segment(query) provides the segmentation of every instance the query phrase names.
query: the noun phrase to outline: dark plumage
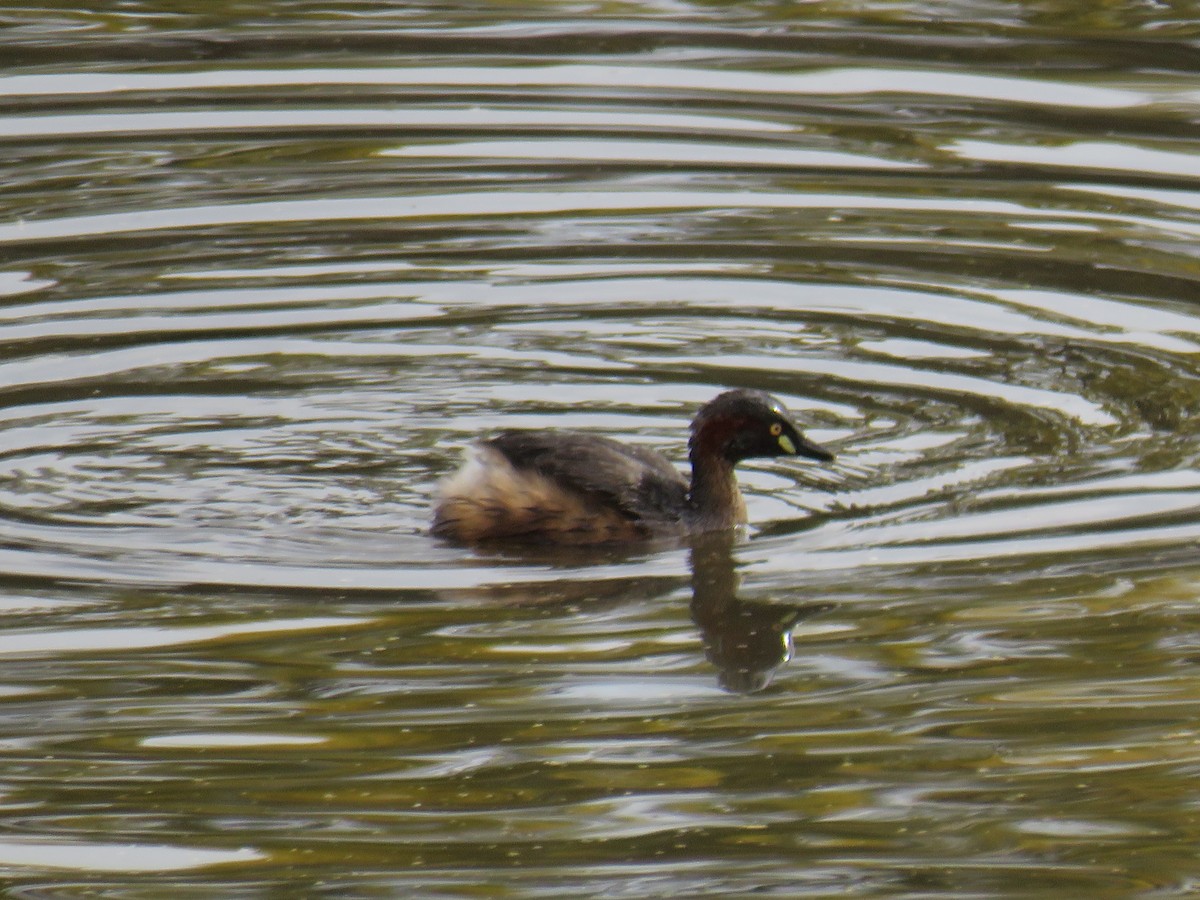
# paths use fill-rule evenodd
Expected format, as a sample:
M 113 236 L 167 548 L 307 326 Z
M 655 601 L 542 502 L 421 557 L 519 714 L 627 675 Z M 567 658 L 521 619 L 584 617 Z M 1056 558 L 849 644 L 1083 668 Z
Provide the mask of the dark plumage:
M 576 544 L 634 540 L 731 528 L 746 521 L 746 512 L 732 469 L 745 458 L 799 454 L 828 462 L 833 454 L 807 440 L 778 400 L 758 390 L 726 391 L 700 409 L 692 424 L 689 445 L 692 474 L 690 482 L 661 454 L 599 436 L 547 430 L 506 432 L 474 445 L 465 466 L 442 484 L 432 532 L 465 543 L 497 538 L 524 538 Z

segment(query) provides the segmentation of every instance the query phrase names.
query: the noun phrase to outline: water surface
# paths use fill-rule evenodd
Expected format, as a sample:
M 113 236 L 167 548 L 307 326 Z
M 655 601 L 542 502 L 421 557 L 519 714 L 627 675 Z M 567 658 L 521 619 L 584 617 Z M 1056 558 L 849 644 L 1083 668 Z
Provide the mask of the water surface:
M 193 15 L 150 1 L 101 14 L 46 7 L 0 14 L 7 36 L 0 86 L 0 365 L 0 789 L 9 813 L 0 844 L 0 881 L 21 896 L 291 895 L 546 896 L 1176 896 L 1198 884 L 1197 510 L 1200 167 L 1193 13 L 1186 6 L 979 3 L 369 5 L 360 3 L 217 5 Z M 759 460 L 741 474 L 753 525 L 740 541 L 562 554 L 455 548 L 427 536 L 429 498 L 471 439 L 506 426 L 579 428 L 657 448 L 683 464 L 687 421 L 702 402 L 735 385 L 775 392 L 839 459 L 837 467 Z

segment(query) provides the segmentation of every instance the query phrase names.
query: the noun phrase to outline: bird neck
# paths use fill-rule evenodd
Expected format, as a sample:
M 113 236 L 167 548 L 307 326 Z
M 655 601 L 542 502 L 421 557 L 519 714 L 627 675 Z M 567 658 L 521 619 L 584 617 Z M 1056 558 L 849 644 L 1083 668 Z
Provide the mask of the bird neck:
M 707 449 L 704 445 L 696 444 L 691 449 L 690 456 L 692 467 L 691 485 L 688 496 L 689 509 L 696 527 L 702 530 L 712 530 L 730 528 L 746 523 L 747 519 L 745 504 L 737 484 L 733 464 L 718 453 Z

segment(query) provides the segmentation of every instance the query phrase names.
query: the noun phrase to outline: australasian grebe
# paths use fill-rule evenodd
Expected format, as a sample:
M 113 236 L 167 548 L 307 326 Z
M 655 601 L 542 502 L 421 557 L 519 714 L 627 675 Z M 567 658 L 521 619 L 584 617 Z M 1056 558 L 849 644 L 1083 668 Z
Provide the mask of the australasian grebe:
M 761 391 L 741 389 L 724 392 L 701 408 L 692 423 L 688 450 L 692 468 L 691 484 L 663 455 L 594 435 L 550 430 L 509 431 L 471 446 L 465 465 L 441 484 L 432 530 L 435 535 L 463 542 L 521 538 L 563 544 L 583 544 L 638 540 L 728 529 L 746 522 L 746 509 L 734 475 L 734 465 L 747 458 L 798 455 L 828 462 L 834 455 L 806 438 L 777 399 Z

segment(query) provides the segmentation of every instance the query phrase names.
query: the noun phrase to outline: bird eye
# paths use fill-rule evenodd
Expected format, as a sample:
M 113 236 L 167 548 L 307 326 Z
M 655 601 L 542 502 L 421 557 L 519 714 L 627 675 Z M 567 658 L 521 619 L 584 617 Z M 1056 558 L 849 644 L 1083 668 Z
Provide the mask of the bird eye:
M 771 435 L 777 437 L 782 433 L 783 429 L 780 423 L 776 422 L 771 424 L 769 430 Z

